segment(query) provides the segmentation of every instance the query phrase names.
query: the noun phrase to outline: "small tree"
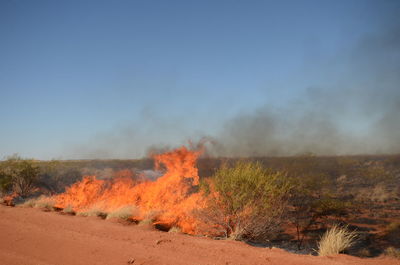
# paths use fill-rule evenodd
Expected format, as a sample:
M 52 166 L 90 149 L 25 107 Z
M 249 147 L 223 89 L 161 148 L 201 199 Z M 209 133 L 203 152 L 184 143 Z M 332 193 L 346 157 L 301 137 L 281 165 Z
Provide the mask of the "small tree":
M 239 161 L 232 167 L 223 165 L 203 188 L 208 200 L 207 206 L 199 215 L 209 228 L 211 227 L 220 232 L 227 237 L 240 240 L 264 240 L 273 238 L 279 229 L 283 219 L 282 217 L 285 211 L 288 193 L 290 189 L 285 173 L 279 172 L 273 172 L 265 168 L 259 163 Z
M 5 161 L 0 164 L 0 177 L 1 181 L 0 184 L 3 192 L 7 192 L 11 191 L 15 192 L 19 196 L 25 197 L 31 193 L 34 187 L 34 184 L 38 177 L 39 173 L 39 169 L 37 165 L 35 165 L 34 161 L 30 160 L 23 159 L 15 155 L 10 157 Z

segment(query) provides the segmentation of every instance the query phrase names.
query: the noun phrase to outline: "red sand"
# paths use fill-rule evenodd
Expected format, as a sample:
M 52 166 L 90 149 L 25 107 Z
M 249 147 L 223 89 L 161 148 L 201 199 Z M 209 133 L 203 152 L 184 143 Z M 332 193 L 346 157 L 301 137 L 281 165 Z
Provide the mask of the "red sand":
M 275 264 L 296 265 L 311 265 L 315 264 L 332 265 L 346 264 L 363 265 L 373 264 L 386 265 L 400 265 L 400 261 L 388 258 L 362 259 L 345 255 L 339 255 L 332 257 L 318 257 L 292 254 L 278 249 L 268 249 L 249 246 L 242 242 L 228 241 L 219 241 L 210 239 L 150 230 L 140 226 L 132 225 L 124 225 L 115 222 L 98 219 L 63 215 L 53 212 L 44 212 L 37 209 L 0 206 L 0 265 L 52 265 L 75 264 L 89 265 L 138 264 L 189 264 L 200 265 L 233 264 L 254 265 L 258 264 L 269 265 Z

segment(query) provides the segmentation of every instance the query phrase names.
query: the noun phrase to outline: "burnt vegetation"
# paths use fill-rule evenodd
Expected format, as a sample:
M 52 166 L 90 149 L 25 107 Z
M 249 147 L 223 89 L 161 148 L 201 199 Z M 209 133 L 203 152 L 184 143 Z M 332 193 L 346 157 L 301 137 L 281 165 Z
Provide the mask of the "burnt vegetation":
M 299 156 L 286 157 L 226 158 L 200 158 L 197 162 L 200 178 L 200 184 L 196 191 L 202 191 L 207 200 L 207 207 L 193 213 L 205 223 L 211 224 L 204 233 L 210 235 L 210 227 L 216 228 L 213 234 L 216 238 L 228 238 L 245 241 L 251 244 L 281 247 L 299 253 L 316 253 L 319 240 L 326 230 L 337 225 L 341 225 L 358 234 L 353 245 L 343 252 L 364 257 L 373 257 L 383 254 L 397 256 L 400 245 L 400 155 L 342 156 L 317 156 L 306 154 Z M 87 175 L 95 175 L 100 178 L 130 177 L 139 178 L 142 172 L 153 168 L 154 161 L 150 159 L 132 160 L 35 161 L 14 156 L 0 162 L 0 190 L 3 201 L 10 197 L 16 203 L 43 195 L 52 195 L 64 192 L 65 188 L 78 181 Z M 129 219 L 128 215 L 121 213 L 125 219 Z

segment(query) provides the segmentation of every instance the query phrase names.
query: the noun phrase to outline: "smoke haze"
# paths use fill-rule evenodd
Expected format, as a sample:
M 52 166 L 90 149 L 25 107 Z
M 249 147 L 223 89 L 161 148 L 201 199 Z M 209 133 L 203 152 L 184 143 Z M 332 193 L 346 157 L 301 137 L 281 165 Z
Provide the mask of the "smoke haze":
M 220 121 L 217 126 L 203 125 L 204 121 L 197 121 L 197 130 L 189 129 L 188 121 L 196 125 L 196 117 L 159 117 L 150 111 L 145 111 L 143 115 L 146 124 L 136 124 L 126 125 L 107 133 L 98 134 L 85 144 L 74 145 L 69 150 L 70 156 L 84 158 L 139 157 L 167 150 L 178 145 L 184 144 L 191 140 L 195 142 L 205 137 L 212 140 L 207 143 L 207 154 L 218 156 L 233 156 L 296 155 L 310 152 L 319 155 L 400 153 L 400 26 L 399 17 L 389 17 L 383 28 L 365 34 L 353 47 L 347 48 L 323 62 L 315 62 L 311 59 L 305 65 L 304 74 L 309 83 L 302 93 L 285 105 L 274 104 L 271 100 L 261 106 L 242 111 L 230 118 Z M 321 66 L 323 67 L 323 75 L 316 74 Z M 213 126 L 213 131 L 206 130 Z M 290 79 L 291 75 L 284 78 Z

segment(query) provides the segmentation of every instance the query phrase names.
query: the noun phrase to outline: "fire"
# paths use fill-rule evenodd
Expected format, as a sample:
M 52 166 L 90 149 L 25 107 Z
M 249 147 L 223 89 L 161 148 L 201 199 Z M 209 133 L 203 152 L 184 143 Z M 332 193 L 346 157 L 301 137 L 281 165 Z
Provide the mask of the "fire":
M 142 219 L 151 214 L 156 215 L 155 222 L 161 224 L 171 227 L 176 226 L 180 227 L 183 232 L 192 234 L 196 233 L 197 220 L 191 214 L 193 209 L 200 207 L 204 204 L 201 194 L 197 192 L 199 181 L 198 171 L 195 165 L 197 159 L 201 151 L 191 151 L 184 147 L 162 154 L 154 156 L 156 169 L 160 169 L 163 164 L 166 169 L 166 173 L 154 181 L 147 180 L 139 182 L 134 180 L 130 177 L 123 176 L 108 180 L 104 180 L 98 179 L 94 176 L 90 176 L 84 177 L 82 181 L 74 184 L 67 189 L 65 193 L 56 196 L 56 206 L 62 208 L 71 207 L 77 212 L 82 212 L 93 208 L 107 212 L 111 212 L 126 206 L 134 206 L 139 208 L 140 212 L 140 216 L 132 216 L 135 218 Z

